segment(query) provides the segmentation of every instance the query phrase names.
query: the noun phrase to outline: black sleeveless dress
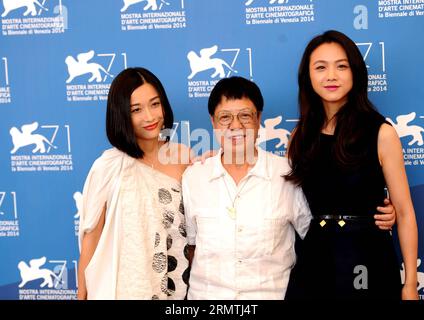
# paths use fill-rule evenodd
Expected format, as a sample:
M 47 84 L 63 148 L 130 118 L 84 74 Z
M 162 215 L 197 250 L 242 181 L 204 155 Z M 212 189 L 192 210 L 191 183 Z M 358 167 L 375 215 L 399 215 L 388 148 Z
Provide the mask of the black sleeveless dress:
M 366 153 L 365 159 L 356 168 L 343 169 L 338 166 L 332 154 L 335 136 L 320 134 L 319 152 L 310 174 L 302 186 L 313 216 L 310 228 L 304 240 L 298 238 L 296 242 L 297 261 L 291 275 L 286 295 L 286 300 L 302 299 L 401 299 L 400 271 L 392 237 L 390 231 L 380 230 L 375 224 L 373 216 L 377 212 L 376 207 L 383 204 L 385 196 L 385 182 L 377 151 L 377 141 L 379 128 L 385 121 L 383 117 L 378 117 L 363 125 L 367 138 L 362 140 L 355 150 Z M 333 216 L 351 216 L 341 222 Z M 328 219 L 322 219 L 329 214 Z

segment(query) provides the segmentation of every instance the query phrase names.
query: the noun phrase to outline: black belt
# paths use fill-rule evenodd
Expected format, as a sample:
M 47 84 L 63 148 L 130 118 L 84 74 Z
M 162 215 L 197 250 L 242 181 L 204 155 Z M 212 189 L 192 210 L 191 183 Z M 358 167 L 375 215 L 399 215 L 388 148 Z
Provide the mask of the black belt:
M 367 216 L 347 215 L 315 215 L 314 217 L 313 215 L 313 220 L 319 222 L 320 226 L 323 227 L 326 225 L 327 221 L 337 221 L 337 222 L 341 228 L 342 227 L 348 222 L 359 222 L 374 223 L 374 217 L 372 216 Z
M 368 220 L 372 220 L 375 218 L 372 216 L 367 216 L 349 215 L 317 215 L 312 217 L 314 218 L 312 219 L 321 220 L 354 220 L 361 221 Z

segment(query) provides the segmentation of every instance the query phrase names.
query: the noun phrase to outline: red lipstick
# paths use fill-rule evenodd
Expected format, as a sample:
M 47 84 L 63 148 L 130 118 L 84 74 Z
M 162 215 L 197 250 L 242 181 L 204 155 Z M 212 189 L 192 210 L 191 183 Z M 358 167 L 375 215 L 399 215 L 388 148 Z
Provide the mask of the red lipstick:
M 150 131 L 156 129 L 157 125 L 158 127 L 158 122 L 157 122 L 153 124 L 148 126 L 142 127 L 145 129 Z

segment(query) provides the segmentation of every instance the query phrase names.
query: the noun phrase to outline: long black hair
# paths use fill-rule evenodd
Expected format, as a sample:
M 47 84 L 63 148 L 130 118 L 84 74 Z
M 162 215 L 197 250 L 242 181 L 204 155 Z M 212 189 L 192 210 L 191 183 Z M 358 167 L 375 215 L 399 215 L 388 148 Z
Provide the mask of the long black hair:
M 310 56 L 314 50 L 324 43 L 338 43 L 346 53 L 352 74 L 353 80 L 353 85 L 348 95 L 348 102 L 338 110 L 335 116 L 336 123 L 335 132 L 335 146 L 332 152 L 338 165 L 343 168 L 356 167 L 364 158 L 364 151 L 357 148 L 359 142 L 366 137 L 366 123 L 372 119 L 383 118 L 376 110 L 367 95 L 368 85 L 368 75 L 366 65 L 359 49 L 351 39 L 341 32 L 330 30 L 313 38 L 306 47 L 299 66 L 298 75 L 298 83 L 299 89 L 298 98 L 300 117 L 299 121 L 295 129 L 289 146 L 288 155 L 292 170 L 285 178 L 301 186 L 310 171 L 318 150 L 321 131 L 326 121 L 326 115 L 321 98 L 313 89 L 309 73 Z
M 153 86 L 158 93 L 161 103 L 164 116 L 164 129 L 171 129 L 173 126 L 173 113 L 163 85 L 157 77 L 151 72 L 144 68 L 137 67 L 123 70 L 113 81 L 108 94 L 106 118 L 106 131 L 109 142 L 118 149 L 135 158 L 142 158 L 144 154 L 137 142 L 131 119 L 130 102 L 132 93 L 140 86 L 147 83 Z M 170 139 L 167 136 L 167 141 Z

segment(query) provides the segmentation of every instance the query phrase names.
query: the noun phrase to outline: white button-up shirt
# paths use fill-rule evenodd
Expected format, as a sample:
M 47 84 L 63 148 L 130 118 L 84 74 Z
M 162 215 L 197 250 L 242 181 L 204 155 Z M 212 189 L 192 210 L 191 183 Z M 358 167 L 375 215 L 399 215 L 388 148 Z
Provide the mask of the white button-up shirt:
M 303 239 L 308 229 L 311 216 L 306 200 L 301 189 L 286 181 L 282 176 L 289 171 L 289 166 L 286 158 L 276 156 L 259 148 L 257 163 L 237 185 L 222 165 L 220 153 L 206 160 L 204 164 L 197 163 L 189 167 L 184 173 L 182 183 L 187 229 L 187 237 L 189 244 L 196 245 L 190 276 L 188 299 L 284 299 L 290 273 L 296 259 L 294 248 L 296 230 Z M 227 209 L 233 207 L 234 200 L 235 216 Z

